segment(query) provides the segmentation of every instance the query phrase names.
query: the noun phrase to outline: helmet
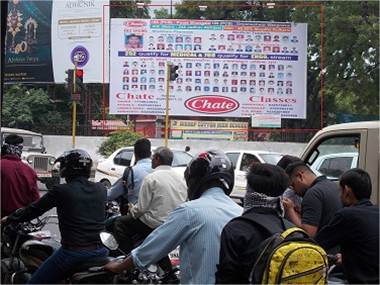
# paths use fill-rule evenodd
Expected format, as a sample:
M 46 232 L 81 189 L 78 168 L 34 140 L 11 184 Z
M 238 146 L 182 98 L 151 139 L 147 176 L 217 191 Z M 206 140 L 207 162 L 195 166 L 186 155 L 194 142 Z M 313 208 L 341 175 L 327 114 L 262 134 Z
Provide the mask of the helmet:
M 227 196 L 230 194 L 234 185 L 234 171 L 232 163 L 228 157 L 221 151 L 217 150 L 211 150 L 201 153 L 190 162 L 185 171 L 185 178 L 188 188 L 188 195 L 190 200 L 198 199 L 206 189 L 205 187 L 210 186 L 210 182 L 215 182 L 215 184 L 222 187 Z
M 68 178 L 78 176 L 90 177 L 90 175 L 92 164 L 92 160 L 90 156 L 86 151 L 79 149 L 73 149 L 75 150 L 65 151 L 61 156 L 56 159 L 55 163 L 58 162 L 60 163 L 60 176 L 64 178 Z

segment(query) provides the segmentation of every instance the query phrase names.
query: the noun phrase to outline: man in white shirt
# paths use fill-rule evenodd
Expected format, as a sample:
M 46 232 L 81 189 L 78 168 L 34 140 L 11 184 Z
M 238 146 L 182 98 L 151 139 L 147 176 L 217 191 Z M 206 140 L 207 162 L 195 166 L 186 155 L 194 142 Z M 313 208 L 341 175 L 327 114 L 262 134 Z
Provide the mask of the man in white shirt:
M 147 175 L 144 179 L 141 186 L 137 203 L 130 209 L 128 214 L 118 219 L 115 223 L 115 236 L 119 243 L 122 250 L 128 253 L 135 247 L 137 242 L 141 241 L 147 237 L 151 232 L 165 221 L 169 213 L 173 210 L 180 204 L 186 201 L 187 197 L 187 189 L 184 178 L 180 174 L 173 170 L 171 166 L 173 159 L 173 153 L 168 147 L 159 147 L 154 152 L 152 159 L 152 164 L 153 172 Z M 165 261 L 159 263 L 164 270 L 169 270 L 170 262 L 166 256 Z

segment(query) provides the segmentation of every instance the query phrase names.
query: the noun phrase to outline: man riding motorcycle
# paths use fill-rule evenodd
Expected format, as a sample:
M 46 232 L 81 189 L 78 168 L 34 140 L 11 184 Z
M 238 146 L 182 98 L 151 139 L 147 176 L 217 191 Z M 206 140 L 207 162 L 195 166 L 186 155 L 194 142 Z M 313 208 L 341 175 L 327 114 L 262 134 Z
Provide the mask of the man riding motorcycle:
M 22 222 L 31 220 L 41 215 L 50 209 L 56 206 L 59 222 L 59 227 L 61 234 L 61 246 L 54 254 L 49 257 L 33 275 L 28 284 L 47 284 L 56 283 L 66 278 L 75 268 L 78 265 L 99 256 L 106 256 L 108 251 L 102 244 L 100 240 L 99 234 L 104 228 L 105 209 L 106 197 L 106 188 L 100 183 L 94 183 L 89 181 L 90 174 L 92 163 L 92 159 L 86 151 L 78 149 L 74 149 L 66 152 L 55 161 L 60 163 L 60 175 L 66 179 L 66 184 L 55 185 L 53 189 L 47 192 L 39 201 L 35 202 L 24 208 L 18 210 L 9 216 L 2 219 L 2 222 Z

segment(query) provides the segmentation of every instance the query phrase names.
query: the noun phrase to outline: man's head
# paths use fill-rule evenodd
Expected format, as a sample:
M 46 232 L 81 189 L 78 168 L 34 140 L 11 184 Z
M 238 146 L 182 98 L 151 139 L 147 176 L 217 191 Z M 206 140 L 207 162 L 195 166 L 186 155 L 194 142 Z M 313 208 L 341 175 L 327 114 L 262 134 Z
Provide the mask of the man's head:
M 144 138 L 141 138 L 136 141 L 134 145 L 134 151 L 135 157 L 137 161 L 145 158 L 149 158 L 151 155 L 151 143 L 148 139 Z
M 152 156 L 152 167 L 153 169 L 161 165 L 166 165 L 171 166 L 173 161 L 173 153 L 169 148 L 165 147 L 158 147 L 154 152 Z
M 344 172 L 340 178 L 339 182 L 341 189 L 341 200 L 344 206 L 349 206 L 363 199 L 369 199 L 371 195 L 372 191 L 372 187 L 371 180 L 369 174 L 365 171 L 359 168 L 355 168 Z
M 287 155 L 285 155 L 278 161 L 277 166 L 278 166 L 285 170 L 289 164 L 296 162 L 301 162 L 303 161 L 299 158 L 295 156 Z
M 302 161 L 300 161 L 289 164 L 286 169 L 286 173 L 288 174 L 290 181 L 290 185 L 299 196 L 303 197 L 307 190 L 312 184 L 316 178 L 316 176 L 308 166 Z
M 61 156 L 56 159 L 55 163 L 60 162 L 60 177 L 65 178 L 69 181 L 74 178 L 82 176 L 83 177 L 89 178 L 91 173 L 92 161 L 91 157 L 85 150 L 79 149 L 72 149 L 74 150 L 65 151 Z
M 267 195 L 265 196 L 276 197 L 282 195 L 284 191 L 285 191 L 289 184 L 289 180 L 287 175 L 283 169 L 277 166 L 269 164 L 263 163 L 253 163 L 250 167 L 247 173 L 247 193 L 255 192 Z
M 1 153 L 3 154 L 7 154 L 16 155 L 19 157 L 21 157 L 23 146 L 23 141 L 24 141 L 22 137 L 18 135 L 12 134 L 6 137 L 3 144 L 1 148 Z
M 217 150 L 209 150 L 201 153 L 196 157 L 194 157 L 187 167 L 184 174 L 187 186 L 188 186 L 188 196 L 190 200 L 198 199 L 207 189 L 214 187 L 219 187 L 223 189 L 226 195 L 230 194 L 234 185 L 234 171 L 232 163 L 228 157 L 221 151 Z

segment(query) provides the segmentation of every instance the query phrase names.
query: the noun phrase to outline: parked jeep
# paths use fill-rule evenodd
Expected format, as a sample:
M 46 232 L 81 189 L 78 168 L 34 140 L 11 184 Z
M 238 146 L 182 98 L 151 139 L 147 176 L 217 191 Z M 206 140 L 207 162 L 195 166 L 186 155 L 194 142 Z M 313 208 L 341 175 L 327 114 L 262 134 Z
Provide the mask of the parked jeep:
M 40 182 L 46 185 L 47 189 L 51 189 L 54 184 L 59 184 L 60 178 L 55 172 L 53 175 L 53 166 L 56 158 L 52 155 L 46 153 L 45 147 L 43 143 L 43 138 L 42 134 L 33 132 L 27 130 L 1 127 L 1 142 L 3 143 L 5 138 L 9 135 L 14 134 L 21 136 L 24 140 L 23 144 L 22 161 L 27 164 L 34 169 Z

